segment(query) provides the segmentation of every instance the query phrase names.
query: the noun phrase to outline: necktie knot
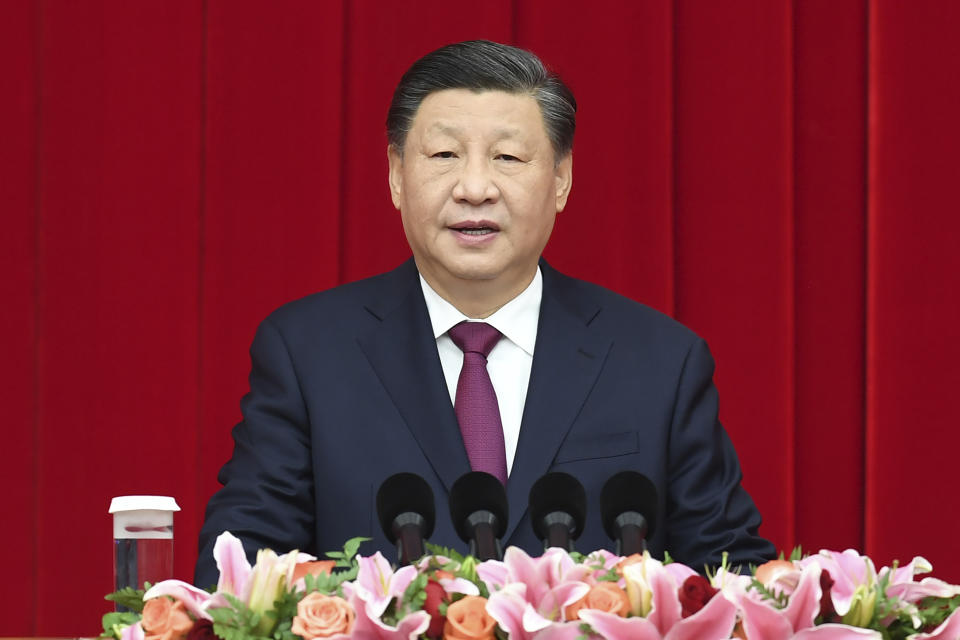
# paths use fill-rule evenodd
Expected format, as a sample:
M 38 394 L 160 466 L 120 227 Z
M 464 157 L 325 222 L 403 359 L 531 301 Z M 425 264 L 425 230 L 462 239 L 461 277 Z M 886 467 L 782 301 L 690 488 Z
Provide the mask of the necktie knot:
M 448 333 L 455 344 L 465 353 L 477 353 L 486 358 L 502 336 L 498 330 L 487 323 L 479 322 L 462 322 L 449 329 Z

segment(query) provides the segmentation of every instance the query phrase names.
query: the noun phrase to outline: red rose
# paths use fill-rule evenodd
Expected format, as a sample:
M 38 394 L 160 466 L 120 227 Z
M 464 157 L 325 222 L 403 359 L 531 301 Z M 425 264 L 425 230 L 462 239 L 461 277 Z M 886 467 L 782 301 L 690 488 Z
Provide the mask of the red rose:
M 834 584 L 834 581 L 827 570 L 822 570 L 820 577 L 820 585 L 822 592 L 820 603 L 820 617 L 824 623 L 828 623 L 837 621 L 837 616 L 833 604 L 831 594 L 831 589 Z
M 713 588 L 707 580 L 701 576 L 696 575 L 688 577 L 678 591 L 678 595 L 682 608 L 682 617 L 686 618 L 694 614 L 702 609 L 719 590 Z
M 426 594 L 426 599 L 423 606 L 423 610 L 429 613 L 431 617 L 431 622 L 425 634 L 428 638 L 437 639 L 442 638 L 445 620 L 445 617 L 439 613 L 439 608 L 442 603 L 449 601 L 449 597 L 440 583 L 430 578 L 427 583 L 425 590 Z
M 188 634 L 186 640 L 219 640 L 213 631 L 213 622 L 205 619 L 198 619 Z

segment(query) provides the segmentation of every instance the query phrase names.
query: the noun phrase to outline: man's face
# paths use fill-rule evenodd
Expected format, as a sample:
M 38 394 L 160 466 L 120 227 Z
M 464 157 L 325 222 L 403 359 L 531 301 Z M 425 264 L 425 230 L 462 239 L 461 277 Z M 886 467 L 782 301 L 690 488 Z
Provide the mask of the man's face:
M 557 163 L 537 102 L 529 95 L 495 91 L 473 92 L 462 88 L 434 92 L 422 101 L 409 132 L 402 157 L 392 147 L 388 152 L 390 166 L 389 179 L 393 202 L 401 212 L 403 227 L 421 273 L 443 297 L 455 296 L 475 281 L 487 281 L 506 296 L 505 302 L 523 290 L 533 276 L 540 255 L 550 235 L 557 212 L 563 210 L 572 181 L 572 160 L 569 154 Z

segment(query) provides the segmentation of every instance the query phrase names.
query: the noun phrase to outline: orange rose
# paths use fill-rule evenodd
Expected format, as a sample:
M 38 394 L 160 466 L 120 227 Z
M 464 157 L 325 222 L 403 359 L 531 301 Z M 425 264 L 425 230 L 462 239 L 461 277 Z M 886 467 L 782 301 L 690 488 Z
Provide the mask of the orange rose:
M 298 580 L 306 575 L 310 575 L 317 576 L 323 574 L 330 574 L 336 563 L 332 560 L 325 560 L 321 561 L 304 562 L 296 564 L 294 570 L 290 583 L 293 584 Z
M 186 637 L 194 623 L 186 611 L 182 602 L 173 600 L 167 597 L 159 597 L 148 600 L 143 607 L 141 625 L 144 632 L 145 640 L 180 640 Z
M 769 561 L 759 566 L 756 571 L 754 577 L 762 584 L 768 586 L 784 573 L 796 570 L 796 568 L 792 562 L 786 560 L 778 559 Z
M 445 620 L 443 640 L 493 640 L 497 622 L 487 614 L 485 607 L 487 599 L 479 596 L 468 596 L 449 605 Z
M 566 608 L 565 620 L 575 620 L 579 618 L 578 614 L 581 609 L 592 609 L 614 614 L 625 618 L 630 610 L 628 595 L 614 582 L 601 582 L 591 588 L 587 595 Z
M 355 613 L 351 606 L 342 598 L 335 596 L 327 596 L 317 592 L 312 592 L 300 600 L 297 609 L 297 615 L 293 618 L 292 631 L 306 640 L 329 637 L 339 634 L 349 634 L 353 628 L 355 617 Z

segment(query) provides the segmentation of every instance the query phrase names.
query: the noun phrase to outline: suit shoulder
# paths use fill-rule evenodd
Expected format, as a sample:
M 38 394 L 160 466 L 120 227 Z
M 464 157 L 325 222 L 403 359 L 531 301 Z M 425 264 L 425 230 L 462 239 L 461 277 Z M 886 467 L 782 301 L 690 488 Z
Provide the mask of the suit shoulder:
M 551 276 L 562 299 L 578 301 L 579 313 L 590 315 L 589 320 L 590 324 L 598 324 L 619 334 L 627 334 L 642 339 L 689 348 L 691 344 L 702 339 L 692 330 L 663 312 L 597 284 L 568 276 L 554 271 Z
M 319 324 L 325 326 L 338 325 L 351 326 L 373 319 L 368 304 L 390 305 L 392 300 L 401 298 L 417 280 L 410 272 L 409 265 L 405 264 L 391 271 L 344 284 L 303 297 L 284 304 L 268 315 L 264 322 L 275 325 L 282 330 L 293 329 L 306 325 L 315 327 Z M 417 274 L 414 267 L 412 273 Z

